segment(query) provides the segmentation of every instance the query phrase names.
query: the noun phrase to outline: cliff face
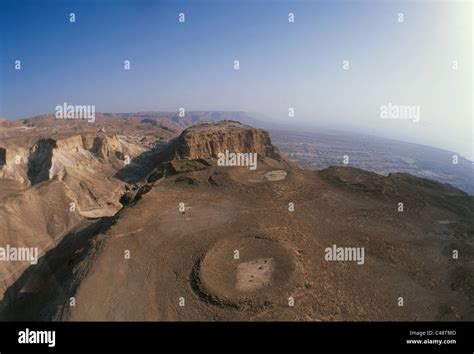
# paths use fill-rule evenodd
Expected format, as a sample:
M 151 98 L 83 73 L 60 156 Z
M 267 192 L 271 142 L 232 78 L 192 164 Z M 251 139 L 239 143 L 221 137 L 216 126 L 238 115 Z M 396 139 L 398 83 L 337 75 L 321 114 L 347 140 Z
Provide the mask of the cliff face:
M 276 147 L 272 145 L 271 139 L 268 132 L 263 130 L 244 125 L 235 121 L 222 121 L 214 124 L 202 124 L 191 127 L 183 131 L 176 141 L 172 157 L 176 159 L 217 159 L 218 155 L 226 150 L 237 153 L 256 153 L 260 156 L 265 156 L 279 161 L 284 159 Z
M 144 152 L 147 148 L 137 143 L 128 141 L 125 137 L 115 135 L 95 134 L 80 134 L 57 138 L 39 138 L 21 147 L 8 143 L 0 149 L 0 177 L 16 180 L 28 187 L 46 181 L 54 179 L 61 179 L 68 173 L 83 171 L 92 172 L 92 167 L 97 174 L 104 170 L 109 171 L 122 169 L 127 156 L 131 159 Z M 101 163 L 101 167 L 95 165 Z

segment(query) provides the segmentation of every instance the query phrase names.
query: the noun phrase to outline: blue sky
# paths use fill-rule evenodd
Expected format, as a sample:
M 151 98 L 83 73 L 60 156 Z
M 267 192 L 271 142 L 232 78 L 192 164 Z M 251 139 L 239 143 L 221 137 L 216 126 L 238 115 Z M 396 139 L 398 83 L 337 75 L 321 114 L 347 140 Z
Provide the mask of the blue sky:
M 472 159 L 472 6 L 471 2 L 423 1 L 378 1 L 200 0 L 177 1 L 139 0 L 1 0 L 0 8 L 0 117 L 21 118 L 54 111 L 54 107 L 65 102 L 73 104 L 93 104 L 101 112 L 177 111 L 180 106 L 190 110 L 234 110 L 258 112 L 277 122 L 325 126 L 396 138 L 451 149 Z M 389 102 L 402 105 L 417 105 L 421 107 L 420 123 L 379 119 L 379 108 Z M 123 60 L 131 60 L 131 71 L 123 70 Z M 22 70 L 14 71 L 14 62 L 18 58 L 22 63 Z M 185 24 L 177 22 L 180 11 L 186 14 Z M 349 60 L 350 70 L 342 70 L 342 60 Z M 69 12 L 76 13 L 76 23 L 69 23 Z M 295 23 L 288 23 L 288 12 L 295 13 Z M 233 70 L 233 60 L 240 60 L 240 71 Z M 288 117 L 288 107 L 295 107 L 295 117 Z M 459 62 L 459 70 L 452 70 L 453 59 Z M 404 13 L 404 23 L 398 23 L 399 12 Z

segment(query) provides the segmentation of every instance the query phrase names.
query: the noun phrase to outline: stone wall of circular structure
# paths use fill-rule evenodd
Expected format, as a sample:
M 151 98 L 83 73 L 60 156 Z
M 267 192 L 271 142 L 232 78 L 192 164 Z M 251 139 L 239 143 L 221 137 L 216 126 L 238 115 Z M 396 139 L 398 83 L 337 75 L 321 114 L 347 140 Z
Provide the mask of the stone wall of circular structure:
M 257 310 L 269 307 L 284 300 L 284 293 L 290 291 L 294 270 L 294 259 L 284 247 L 277 241 L 267 238 L 245 237 L 243 238 L 227 238 L 220 240 L 211 247 L 195 266 L 191 278 L 193 289 L 202 300 L 217 306 L 236 308 L 242 310 Z M 238 258 L 236 258 L 236 251 L 238 251 Z

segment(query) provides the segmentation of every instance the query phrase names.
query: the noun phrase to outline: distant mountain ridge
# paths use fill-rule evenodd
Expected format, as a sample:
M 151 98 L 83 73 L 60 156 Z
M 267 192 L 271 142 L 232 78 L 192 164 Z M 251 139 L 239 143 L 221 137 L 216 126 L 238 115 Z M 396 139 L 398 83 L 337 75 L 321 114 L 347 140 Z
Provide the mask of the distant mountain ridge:
M 416 176 L 435 180 L 444 183 L 448 183 L 474 196 L 474 164 L 470 161 L 453 152 L 434 147 L 378 137 L 332 130 L 324 130 L 314 133 L 315 127 L 303 132 L 301 127 L 269 122 L 262 114 L 239 111 L 185 111 L 182 118 L 178 112 L 148 111 L 144 112 L 118 113 L 96 113 L 96 125 L 116 125 L 115 119 L 120 119 L 123 126 L 151 127 L 161 135 L 177 135 L 190 126 L 203 123 L 214 123 L 225 120 L 234 120 L 258 128 L 270 130 L 276 146 L 302 167 L 317 170 L 332 166 L 342 165 L 343 156 L 347 154 L 350 158 L 349 165 L 385 175 L 396 172 L 406 172 Z M 43 127 L 74 124 L 83 126 L 84 122 L 62 122 L 55 119 L 53 115 L 40 115 L 22 120 L 23 125 L 30 127 Z M 22 126 L 20 121 L 0 120 L 0 127 Z M 456 166 L 452 164 L 453 155 L 459 156 L 459 162 Z

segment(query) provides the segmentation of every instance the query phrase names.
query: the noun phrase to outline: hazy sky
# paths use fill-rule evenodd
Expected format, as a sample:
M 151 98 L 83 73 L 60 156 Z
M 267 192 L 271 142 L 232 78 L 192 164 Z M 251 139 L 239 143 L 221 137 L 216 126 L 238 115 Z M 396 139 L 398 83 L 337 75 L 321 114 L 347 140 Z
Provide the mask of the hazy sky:
M 180 106 L 190 110 L 236 110 L 262 113 L 275 122 L 295 122 L 356 131 L 431 145 L 456 151 L 472 160 L 474 154 L 472 113 L 473 107 L 472 1 L 385 1 L 195 0 L 182 1 L 136 0 L 29 0 L 1 0 L 0 9 L 0 116 L 11 118 L 25 117 L 54 111 L 55 106 L 63 103 L 96 105 L 96 112 L 127 112 L 152 110 L 177 111 Z M 417 106 L 420 110 L 419 123 L 406 119 L 380 119 L 381 106 L 390 104 Z M 131 71 L 124 70 L 123 60 L 131 60 Z M 179 12 L 185 12 L 186 23 L 178 23 Z M 77 22 L 69 23 L 69 12 L 75 12 Z M 295 13 L 295 23 L 288 23 L 288 12 Z M 21 60 L 22 70 L 15 70 L 15 60 Z M 240 60 L 240 70 L 234 70 L 234 60 Z M 349 60 L 349 70 L 343 70 L 343 60 Z M 294 107 L 295 117 L 288 117 L 289 107 Z M 403 22 L 399 22 L 399 13 L 403 13 Z M 452 68 L 457 60 L 457 71 Z

